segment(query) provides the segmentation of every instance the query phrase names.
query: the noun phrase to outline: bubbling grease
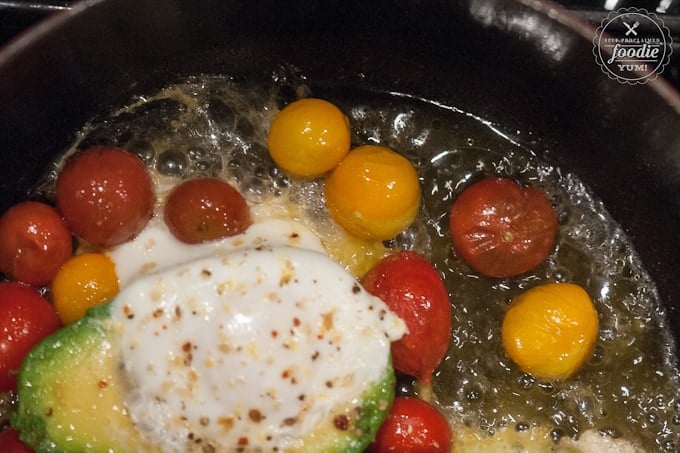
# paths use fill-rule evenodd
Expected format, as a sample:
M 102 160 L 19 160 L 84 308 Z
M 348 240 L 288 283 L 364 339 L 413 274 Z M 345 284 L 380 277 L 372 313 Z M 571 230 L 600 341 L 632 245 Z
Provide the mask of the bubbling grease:
M 671 339 L 654 285 L 624 232 L 579 178 L 544 161 L 523 144 L 479 118 L 454 108 L 396 93 L 373 93 L 347 89 L 309 89 L 304 78 L 284 68 L 266 84 L 251 84 L 220 76 L 198 76 L 168 87 L 151 97 L 140 97 L 124 108 L 84 127 L 69 153 L 93 145 L 121 146 L 139 155 L 152 171 L 159 187 L 169 187 L 184 179 L 203 176 L 218 176 L 235 183 L 251 204 L 278 197 L 300 206 L 300 215 L 321 229 L 334 228 L 324 208 L 321 181 L 303 182 L 288 178 L 272 161 L 266 151 L 267 126 L 280 107 L 296 97 L 311 94 L 334 102 L 346 113 L 351 123 L 353 145 L 384 144 L 411 159 L 420 175 L 424 203 L 414 224 L 388 245 L 419 251 L 432 261 L 446 283 L 453 305 L 454 329 L 448 354 L 436 373 L 432 388 L 436 402 L 455 427 L 466 426 L 483 438 L 510 429 L 520 432 L 544 426 L 556 444 L 565 436 L 575 438 L 588 429 L 610 437 L 623 437 L 648 451 L 677 451 L 680 446 L 680 390 Z M 557 246 L 546 262 L 530 274 L 508 279 L 491 279 L 476 274 L 452 253 L 448 231 L 448 211 L 453 200 L 470 182 L 488 175 L 505 176 L 546 191 L 558 213 L 560 226 Z M 544 281 L 568 281 L 584 286 L 595 302 L 600 318 L 600 332 L 595 354 L 582 371 L 566 382 L 544 382 L 520 371 L 503 353 L 499 331 L 505 310 L 514 295 Z M 49 198 L 60 162 L 55 162 L 51 176 L 36 191 Z M 413 393 L 407 378 L 401 390 Z

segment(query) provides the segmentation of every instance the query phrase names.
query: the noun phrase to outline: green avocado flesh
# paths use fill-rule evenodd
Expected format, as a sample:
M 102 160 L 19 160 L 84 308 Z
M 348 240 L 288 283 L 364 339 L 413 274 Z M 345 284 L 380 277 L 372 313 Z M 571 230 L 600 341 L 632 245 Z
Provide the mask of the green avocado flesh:
M 124 382 L 120 369 L 109 323 L 110 314 L 109 305 L 102 305 L 90 311 L 84 318 L 60 330 L 46 339 L 30 352 L 21 369 L 18 381 L 18 407 L 12 418 L 12 424 L 20 433 L 20 439 L 39 453 L 113 453 L 159 452 L 157 448 L 142 440 L 126 410 L 123 402 Z M 383 378 L 372 385 L 361 397 L 361 404 L 339 408 L 304 439 L 304 447 L 293 451 L 342 452 L 362 452 L 373 439 L 380 425 L 385 418 L 393 400 L 395 379 L 391 362 Z

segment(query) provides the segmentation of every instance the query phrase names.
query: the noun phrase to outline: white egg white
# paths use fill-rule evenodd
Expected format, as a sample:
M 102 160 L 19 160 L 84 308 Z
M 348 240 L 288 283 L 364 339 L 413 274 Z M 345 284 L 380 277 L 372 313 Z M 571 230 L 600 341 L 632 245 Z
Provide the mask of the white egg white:
M 255 222 L 243 233 L 217 240 L 198 244 L 187 244 L 174 237 L 160 216 L 153 218 L 143 231 L 130 241 L 109 250 L 107 254 L 114 263 L 121 288 L 125 287 L 135 278 L 164 270 L 178 264 L 202 257 L 218 254 L 223 254 L 232 250 L 265 246 L 284 245 L 323 252 L 324 248 L 319 238 L 301 223 L 282 218 L 256 218 Z
M 118 296 L 112 304 L 112 317 L 127 387 L 125 402 L 130 415 L 143 437 L 167 452 L 190 451 L 196 438 L 220 451 L 234 451 L 247 439 L 248 448 L 270 450 L 302 445 L 302 439 L 338 406 L 354 403 L 367 388 L 382 377 L 388 364 L 390 343 L 404 335 L 405 325 L 381 300 L 367 293 L 349 273 L 322 252 L 287 246 L 258 246 L 211 254 L 134 280 Z

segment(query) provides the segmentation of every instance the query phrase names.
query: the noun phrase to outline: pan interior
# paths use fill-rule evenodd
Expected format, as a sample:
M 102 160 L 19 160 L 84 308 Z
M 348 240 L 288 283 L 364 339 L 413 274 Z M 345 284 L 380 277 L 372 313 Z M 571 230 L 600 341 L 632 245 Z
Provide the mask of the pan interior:
M 280 107 L 300 96 L 322 97 L 336 103 L 350 119 L 353 145 L 379 144 L 391 147 L 409 158 L 417 168 L 423 190 L 423 207 L 414 225 L 386 245 L 418 251 L 432 261 L 444 279 L 453 305 L 454 331 L 447 355 L 433 381 L 434 399 L 450 420 L 462 446 L 472 437 L 492 438 L 514 433 L 522 442 L 545 441 L 561 445 L 591 431 L 639 444 L 648 451 L 672 451 L 680 442 L 680 409 L 674 347 L 657 289 L 628 235 L 612 217 L 599 197 L 576 175 L 545 159 L 540 138 L 520 131 L 507 131 L 461 108 L 397 92 L 366 91 L 355 87 L 319 85 L 292 66 L 282 66 L 269 75 L 269 83 L 225 75 L 194 76 L 150 95 L 134 98 L 127 105 L 84 126 L 65 154 L 93 145 L 120 146 L 138 154 L 154 173 L 158 187 L 166 188 L 190 177 L 217 176 L 236 184 L 251 204 L 299 205 L 302 219 L 323 237 L 332 229 L 323 201 L 323 180 L 299 181 L 280 172 L 265 151 L 268 123 Z M 515 278 L 493 279 L 476 274 L 452 252 L 448 230 L 448 213 L 452 202 L 467 185 L 485 176 L 507 177 L 547 192 L 559 216 L 558 245 L 545 263 L 531 273 Z M 511 298 L 529 288 L 546 281 L 571 282 L 584 286 L 595 302 L 600 318 L 600 332 L 595 354 L 580 373 L 565 382 L 544 382 L 520 371 L 503 353 L 500 338 L 500 325 Z M 60 166 L 58 158 L 46 180 L 36 189 L 35 197 L 52 198 L 53 178 Z M 410 378 L 402 376 L 401 392 L 418 393 Z

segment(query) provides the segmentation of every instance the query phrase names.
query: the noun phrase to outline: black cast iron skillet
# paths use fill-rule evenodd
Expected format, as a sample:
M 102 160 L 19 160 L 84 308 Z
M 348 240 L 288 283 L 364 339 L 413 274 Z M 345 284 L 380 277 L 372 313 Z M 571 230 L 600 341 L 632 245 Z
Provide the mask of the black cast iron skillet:
M 149 93 L 186 75 L 205 73 L 238 74 L 243 77 L 260 77 L 279 64 L 295 65 L 315 84 L 357 86 L 372 90 L 398 91 L 452 105 L 481 116 L 507 131 L 519 130 L 538 140 L 536 151 L 550 150 L 550 159 L 567 170 L 575 172 L 601 197 L 609 211 L 628 233 L 657 284 L 676 340 L 680 333 L 680 98 L 661 78 L 644 85 L 629 86 L 608 78 L 593 59 L 593 29 L 551 3 L 528 0 L 464 0 L 459 2 L 414 0 L 332 1 L 285 0 L 259 1 L 211 0 L 94 0 L 78 4 L 72 11 L 61 13 L 11 44 L 0 55 L 0 212 L 23 197 L 45 170 L 46 162 L 69 143 L 74 133 L 91 117 L 129 100 L 133 94 Z

